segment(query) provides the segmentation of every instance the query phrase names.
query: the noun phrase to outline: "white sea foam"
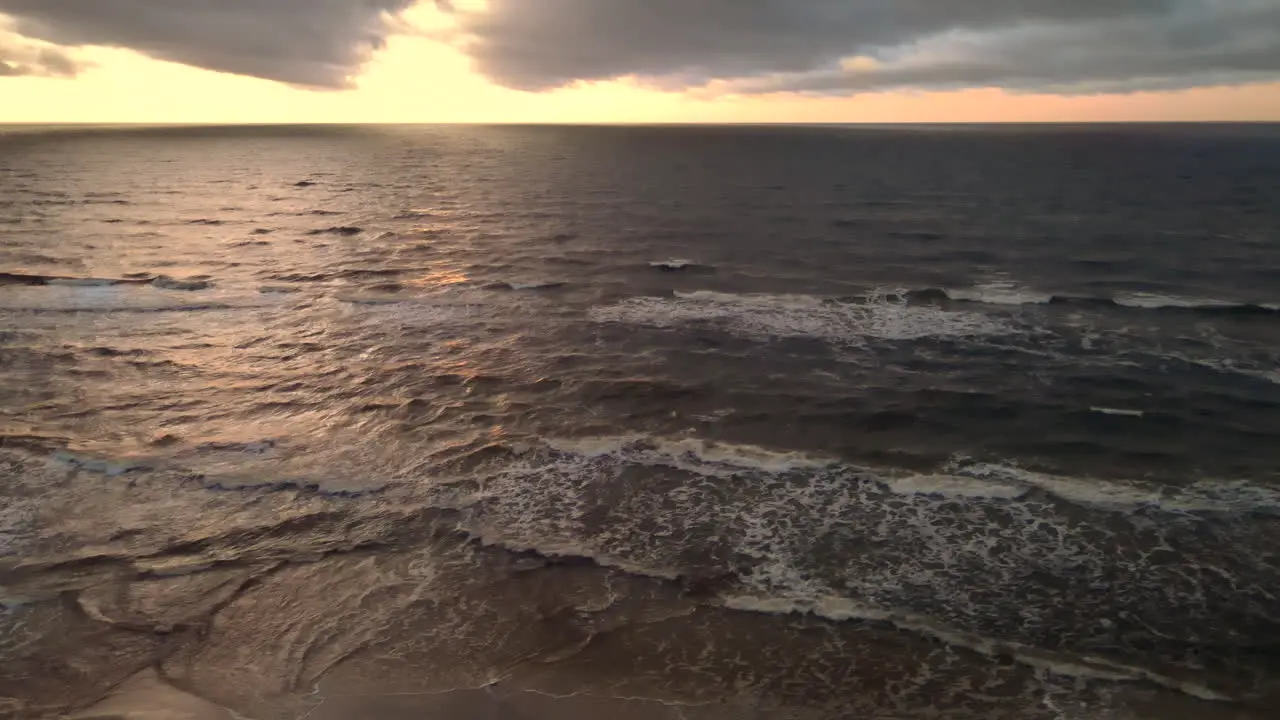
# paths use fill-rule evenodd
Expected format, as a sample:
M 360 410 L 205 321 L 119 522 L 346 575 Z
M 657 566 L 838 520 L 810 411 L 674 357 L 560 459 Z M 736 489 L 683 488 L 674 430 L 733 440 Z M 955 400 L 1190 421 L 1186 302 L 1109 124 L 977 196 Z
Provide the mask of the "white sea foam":
M 1262 379 L 1275 384 L 1280 384 L 1280 370 L 1269 371 L 1265 370 L 1251 370 L 1249 371 L 1243 371 L 1245 374 Z
M 896 477 L 890 475 L 881 479 L 881 483 L 894 493 L 902 495 L 934 495 L 943 497 L 1009 499 L 1021 497 L 1028 492 L 1028 486 L 1014 482 L 1001 482 L 983 478 L 940 473 L 938 474 L 915 474 Z
M 43 313 L 113 313 L 174 312 L 258 307 L 262 306 L 262 298 L 256 294 L 252 297 L 242 296 L 227 292 L 200 293 L 199 300 L 188 299 L 192 294 L 152 288 L 134 283 L 89 284 L 5 287 L 0 296 L 0 311 Z
M 1242 480 L 1204 480 L 1176 488 L 1148 482 L 1051 475 L 1003 463 L 973 463 L 958 458 L 936 472 L 914 473 L 852 466 L 830 457 L 693 438 L 676 439 L 636 435 L 577 438 L 547 440 L 547 447 L 570 455 L 559 462 L 595 461 L 600 459 L 681 470 L 705 477 L 727 478 L 753 472 L 769 476 L 818 473 L 857 478 L 898 495 L 1001 500 L 1018 499 L 1035 487 L 1072 503 L 1109 510 L 1130 510 L 1153 506 L 1175 512 L 1280 513 L 1280 490 Z
M 1264 370 L 1260 368 L 1244 368 L 1230 360 L 1186 360 L 1190 363 L 1215 370 L 1221 373 L 1229 373 L 1259 380 L 1265 380 L 1269 383 L 1280 384 L 1280 369 L 1270 370 Z
M 1236 302 L 1205 298 L 1198 298 L 1174 296 L 1137 292 L 1117 296 L 1113 299 L 1117 304 L 1129 307 L 1145 309 L 1176 308 L 1226 308 L 1243 304 Z
M 968 465 L 954 465 L 949 469 L 953 474 L 1028 488 L 1039 488 L 1061 499 L 1080 505 L 1112 510 L 1130 510 L 1146 507 L 1157 508 L 1171 512 L 1242 513 L 1280 514 L 1280 489 L 1258 485 L 1241 480 L 1224 480 L 1202 481 L 1175 488 L 1138 481 L 1123 481 L 1053 475 L 1026 470 L 1013 465 L 992 463 L 977 463 Z
M 1052 298 L 1050 294 L 1038 292 L 1024 288 L 1013 282 L 1001 280 L 977 285 L 967 288 L 946 290 L 947 294 L 954 300 L 996 305 L 1018 306 L 1049 303 Z
M 654 261 L 649 263 L 650 267 L 666 270 L 682 270 L 697 264 L 692 260 L 680 258 L 673 258 L 662 261 Z
M 1016 505 L 1034 488 L 1075 504 L 1114 512 L 1153 508 L 1166 512 L 1280 513 L 1280 491 L 1246 482 L 1206 482 L 1175 489 L 1149 484 L 1047 475 L 1004 464 L 956 462 L 936 473 L 877 472 L 803 454 L 690 439 L 660 439 L 629 436 L 557 441 L 551 442 L 552 456 L 527 447 L 516 462 L 486 483 L 487 491 L 461 501 L 460 507 L 497 499 L 500 504 L 514 503 L 523 508 L 495 529 L 498 535 L 528 529 L 526 550 L 558 536 L 535 521 L 540 511 L 555 507 L 554 526 L 571 521 L 586 489 L 606 481 L 625 465 L 675 469 L 697 477 L 721 481 L 734 478 L 751 481 L 743 487 L 753 492 L 769 491 L 769 497 L 753 499 L 743 508 L 716 507 L 715 512 L 732 512 L 734 524 L 749 526 L 760 543 L 777 534 L 779 518 L 791 516 L 785 526 L 820 528 L 843 520 L 842 511 L 856 507 L 886 513 L 885 492 L 911 502 L 896 511 L 898 518 L 931 538 L 938 532 L 929 515 L 950 502 L 997 504 L 1023 515 L 1040 504 Z M 574 552 L 589 555 L 620 555 L 602 547 L 593 549 L 572 532 Z M 691 501 L 687 487 L 672 496 L 678 501 Z M 901 533 L 909 527 L 880 528 L 880 532 Z M 687 507 L 691 519 L 703 513 Z M 798 510 L 811 513 L 803 518 L 793 517 Z M 960 550 L 939 545 L 938 551 Z
M 1167 354 L 1162 356 L 1213 370 L 1217 372 L 1243 376 L 1276 384 L 1280 384 L 1280 369 L 1267 369 L 1243 367 L 1230 359 L 1223 358 L 1215 359 L 1195 359 L 1179 354 Z
M 517 281 L 508 281 L 502 284 L 515 291 L 528 290 L 551 289 L 560 288 L 567 284 L 565 281 L 555 280 L 538 280 Z
M 1095 406 L 1091 408 L 1091 412 L 1113 416 L 1137 418 L 1141 418 L 1145 417 L 1145 411 Z
M 956 461 L 934 473 L 877 472 L 824 457 L 698 439 L 621 436 L 565 440 L 527 446 L 468 486 L 451 484 L 439 504 L 462 512 L 461 528 L 488 544 L 548 555 L 586 557 L 605 567 L 658 578 L 727 577 L 714 602 L 739 611 L 782 614 L 807 613 L 835 621 L 874 620 L 989 655 L 1005 655 L 1043 671 L 1067 676 L 1154 683 L 1206 699 L 1221 698 L 1212 689 L 1107 659 L 1044 650 L 1019 640 L 1026 627 L 1034 638 L 1041 618 L 1056 618 L 1058 602 L 1087 602 L 1080 578 L 1104 581 L 1118 571 L 1132 578 L 1125 592 L 1142 593 L 1171 612 L 1196 613 L 1197 582 L 1218 582 L 1184 572 L 1198 563 L 1257 563 L 1249 534 L 1227 537 L 1211 547 L 1194 545 L 1176 564 L 1163 563 L 1132 543 L 1158 542 L 1170 532 L 1194 533 L 1203 521 L 1192 512 L 1255 512 L 1280 508 L 1277 491 L 1247 483 L 1205 483 L 1173 490 L 1150 484 L 1052 476 L 1002 464 Z M 1075 594 L 1064 598 L 1027 587 L 1029 571 L 1061 575 Z M 1097 522 L 1087 522 L 1047 501 L 1041 491 L 1091 511 Z M 1091 620 L 1086 613 L 1075 630 L 1085 634 L 1105 632 L 1106 614 Z M 1113 612 L 1103 596 L 1094 612 Z
M 1052 294 L 1026 288 L 1011 280 L 995 280 L 964 288 L 947 288 L 946 293 L 953 300 L 993 305 L 1016 306 L 1049 304 L 1055 299 Z M 1115 304 L 1129 308 L 1154 310 L 1165 309 L 1224 309 L 1242 306 L 1244 302 L 1209 298 L 1166 295 L 1154 293 L 1136 292 L 1118 295 L 1111 299 Z M 1264 304 L 1258 306 L 1271 310 L 1280 310 L 1280 305 Z
M 591 458 L 611 456 L 642 464 L 670 467 L 708 476 L 725 477 L 744 471 L 779 473 L 808 469 L 816 469 L 833 465 L 836 461 L 795 452 L 775 451 L 748 445 L 732 444 L 696 439 L 669 439 L 631 435 L 571 440 L 548 440 L 549 447 Z
M 731 294 L 706 291 L 678 293 L 672 298 L 641 297 L 628 299 L 616 305 L 594 308 L 589 315 L 595 322 L 616 322 L 670 329 L 694 323 L 711 323 L 734 333 L 762 340 L 785 338 L 814 338 L 833 343 L 855 345 L 870 339 L 891 340 L 980 337 L 1011 334 L 1014 330 L 1003 320 L 978 313 L 943 310 L 935 307 L 911 306 L 897 294 L 875 293 L 864 303 L 841 302 L 816 296 Z

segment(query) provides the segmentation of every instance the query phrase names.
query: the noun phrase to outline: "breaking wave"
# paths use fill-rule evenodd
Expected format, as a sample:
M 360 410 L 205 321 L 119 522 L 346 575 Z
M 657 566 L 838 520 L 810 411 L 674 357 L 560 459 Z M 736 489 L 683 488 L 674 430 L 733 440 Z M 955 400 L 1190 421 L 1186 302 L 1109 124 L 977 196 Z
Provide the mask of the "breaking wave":
M 1213 482 L 1172 489 L 1143 483 L 1051 476 L 1007 465 L 957 462 L 931 474 L 873 470 L 822 457 L 690 439 L 674 440 L 634 436 L 563 441 L 512 449 L 513 459 L 480 472 L 476 481 L 450 485 L 441 502 L 463 512 L 462 528 L 487 544 L 551 556 L 583 557 L 628 572 L 682 581 L 732 608 L 765 612 L 810 613 L 837 620 L 881 620 L 975 649 L 1034 656 L 1038 661 L 1151 680 L 1159 667 L 1180 667 L 1186 647 L 1249 647 L 1280 641 L 1280 613 L 1265 599 L 1280 591 L 1280 569 L 1268 566 L 1265 548 L 1280 540 L 1280 490 L 1246 483 Z M 1150 646 L 1161 656 L 1152 664 Z
M 981 314 L 912 304 L 904 295 L 877 293 L 857 301 L 802 295 L 754 295 L 699 291 L 688 293 L 677 293 L 671 298 L 637 297 L 614 305 L 591 309 L 590 318 L 597 322 L 614 322 L 661 328 L 674 328 L 696 323 L 707 323 L 737 334 L 764 340 L 784 338 L 814 338 L 837 344 L 857 345 L 867 339 L 890 340 L 913 340 L 927 338 L 966 338 L 1014 334 L 1014 328 L 1001 319 Z
M 678 258 L 673 258 L 665 260 L 648 262 L 648 266 L 653 269 L 665 272 L 689 272 L 703 274 L 714 272 L 716 268 L 711 265 L 699 263 L 690 259 Z
M 532 290 L 546 290 L 559 289 L 568 285 L 568 281 L 556 280 L 528 280 L 524 281 L 501 281 L 488 284 L 484 286 L 485 289 L 521 291 Z
M 1027 289 L 1010 282 L 995 282 L 961 289 L 929 288 L 911 291 L 906 295 L 912 300 L 919 302 L 954 302 L 1006 306 L 1053 305 L 1101 308 L 1123 308 L 1211 315 L 1280 315 L 1280 304 L 1260 303 L 1246 303 L 1224 300 L 1170 296 L 1150 293 L 1131 293 L 1108 297 L 1077 295 L 1049 294 Z

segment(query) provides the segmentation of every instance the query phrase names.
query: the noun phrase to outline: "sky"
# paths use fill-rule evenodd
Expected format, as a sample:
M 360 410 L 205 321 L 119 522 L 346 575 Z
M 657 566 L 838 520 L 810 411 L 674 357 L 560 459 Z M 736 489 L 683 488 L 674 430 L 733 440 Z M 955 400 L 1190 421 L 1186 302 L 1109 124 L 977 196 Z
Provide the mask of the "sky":
M 1280 120 L 1280 0 L 0 0 L 0 122 L 180 123 L 407 122 L 920 122 Z

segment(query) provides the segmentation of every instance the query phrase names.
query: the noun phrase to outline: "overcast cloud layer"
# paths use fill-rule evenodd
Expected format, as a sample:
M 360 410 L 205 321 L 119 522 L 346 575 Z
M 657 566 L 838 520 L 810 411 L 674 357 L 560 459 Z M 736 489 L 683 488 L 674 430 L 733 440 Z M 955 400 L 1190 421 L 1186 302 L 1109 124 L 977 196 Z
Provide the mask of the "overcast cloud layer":
M 485 11 L 452 10 L 460 28 L 447 38 L 471 55 L 480 71 L 499 84 L 523 90 L 545 90 L 582 81 L 634 76 L 663 87 L 751 93 L 790 91 L 840 95 L 895 88 L 945 89 L 984 86 L 1052 92 L 1115 92 L 1280 80 L 1280 0 L 490 0 Z M 22 34 L 65 46 L 108 45 L 132 48 L 153 56 L 217 70 L 318 87 L 344 87 L 391 30 L 387 20 L 414 0 L 0 0 L 0 11 L 14 17 Z M 0 71 L 66 74 L 55 61 L 9 60 L 0 45 Z M 434 1 L 448 11 L 449 0 Z
M 382 46 L 389 31 L 385 13 L 396 13 L 413 4 L 414 0 L 0 0 L 0 12 L 13 16 L 20 34 L 65 46 L 98 45 L 132 48 L 153 57 L 214 70 L 321 88 L 345 88 L 371 53 Z
M 489 12 L 459 15 L 465 33 L 460 40 L 485 74 L 509 87 L 540 91 L 579 80 L 634 75 L 662 84 L 691 87 L 722 79 L 716 87 L 739 92 L 801 91 L 836 94 L 906 87 L 929 89 L 992 86 L 1016 89 L 1086 92 L 1180 87 L 1280 79 L 1280 0 L 644 0 L 491 0 Z

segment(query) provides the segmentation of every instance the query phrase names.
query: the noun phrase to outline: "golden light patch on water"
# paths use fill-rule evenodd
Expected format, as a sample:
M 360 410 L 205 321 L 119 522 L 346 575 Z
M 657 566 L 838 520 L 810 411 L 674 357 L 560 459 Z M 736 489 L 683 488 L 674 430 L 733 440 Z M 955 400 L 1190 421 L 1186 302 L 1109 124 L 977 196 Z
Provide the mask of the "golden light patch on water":
M 436 269 L 417 276 L 408 277 L 404 280 L 404 284 L 409 286 L 427 288 L 441 288 L 465 284 L 471 282 L 471 278 L 462 271 L 455 269 Z

